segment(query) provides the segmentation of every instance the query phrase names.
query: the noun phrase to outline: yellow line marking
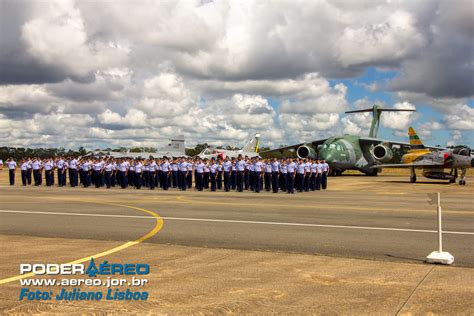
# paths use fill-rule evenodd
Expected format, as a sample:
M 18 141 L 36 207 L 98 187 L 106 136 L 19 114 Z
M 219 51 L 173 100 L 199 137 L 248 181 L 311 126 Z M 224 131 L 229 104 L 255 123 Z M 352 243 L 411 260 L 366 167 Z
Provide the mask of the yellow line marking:
M 125 249 L 138 244 L 152 237 L 159 232 L 162 228 L 164 223 L 162 218 L 156 213 L 152 211 L 142 208 L 122 204 L 112 203 L 100 202 L 88 200 L 81 200 L 83 201 L 100 204 L 116 206 L 130 208 L 128 209 L 133 209 L 150 214 L 152 217 L 156 218 L 156 224 L 154 228 L 144 235 L 133 241 L 130 241 L 118 246 L 108 250 L 92 255 L 69 262 L 65 264 L 76 264 L 83 263 L 88 261 L 92 258 L 97 259 Z M 3 279 L 0 280 L 0 284 L 5 284 L 14 281 L 26 278 L 32 277 L 36 274 L 32 273 L 28 273 L 23 275 L 19 275 Z

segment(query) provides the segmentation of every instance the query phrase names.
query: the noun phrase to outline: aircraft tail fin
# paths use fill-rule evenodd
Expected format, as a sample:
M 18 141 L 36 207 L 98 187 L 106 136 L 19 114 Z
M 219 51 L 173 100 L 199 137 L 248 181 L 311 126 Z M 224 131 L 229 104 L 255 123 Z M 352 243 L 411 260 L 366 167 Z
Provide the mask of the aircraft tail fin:
M 178 135 L 178 136 L 171 138 L 170 141 L 166 147 L 162 148 L 162 150 L 170 152 L 178 152 L 183 154 L 184 156 L 185 152 L 185 140 L 184 135 Z
M 425 147 L 413 127 L 409 127 L 408 131 L 409 139 L 410 144 L 411 144 L 413 149 L 424 149 Z
M 258 152 L 258 150 L 260 134 L 256 134 L 250 141 L 246 143 L 242 149 L 242 152 Z
M 411 112 L 417 110 L 411 109 L 385 109 L 376 104 L 374 104 L 372 108 L 359 110 L 346 111 L 345 113 L 351 113 L 372 112 L 373 116 L 370 130 L 369 135 L 369 137 L 376 138 L 377 136 L 378 131 L 380 122 L 381 113 L 384 112 L 403 112 L 407 111 Z

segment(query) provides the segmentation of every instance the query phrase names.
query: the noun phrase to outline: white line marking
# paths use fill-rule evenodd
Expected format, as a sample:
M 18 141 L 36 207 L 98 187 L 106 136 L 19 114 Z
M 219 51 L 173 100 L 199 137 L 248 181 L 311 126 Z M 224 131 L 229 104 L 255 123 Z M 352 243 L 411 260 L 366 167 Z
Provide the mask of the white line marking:
M 271 222 L 273 221 L 255 221 L 233 220 L 219 219 L 197 218 L 169 217 L 161 216 L 162 219 L 166 220 L 189 221 L 214 222 L 228 223 L 249 224 L 274 225 L 291 226 L 310 227 L 333 228 L 368 230 L 389 231 L 414 232 L 423 233 L 437 233 L 437 230 L 408 229 L 402 228 L 378 227 L 360 226 L 335 225 L 321 224 L 299 223 Z M 85 213 L 52 212 L 44 212 L 9 210 L 0 210 L 0 213 L 10 213 L 31 214 L 54 215 L 76 216 L 95 217 L 131 218 L 146 219 L 151 219 L 155 220 L 155 218 L 150 216 L 131 215 L 109 214 Z M 474 235 L 474 232 L 452 231 L 442 231 L 446 234 L 469 235 Z

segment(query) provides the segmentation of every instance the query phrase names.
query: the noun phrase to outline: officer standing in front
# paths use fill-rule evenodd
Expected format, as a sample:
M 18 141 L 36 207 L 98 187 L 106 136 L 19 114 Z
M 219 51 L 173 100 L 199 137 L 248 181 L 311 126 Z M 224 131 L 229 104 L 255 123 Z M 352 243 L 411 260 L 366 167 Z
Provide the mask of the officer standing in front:
M 223 162 L 224 181 L 224 191 L 229 193 L 231 185 L 230 181 L 231 175 L 232 162 L 230 161 L 229 157 L 226 157 L 224 163 Z
M 42 171 L 41 173 L 42 163 L 38 156 L 37 158 L 36 158 L 33 159 L 32 164 L 34 183 L 35 186 L 40 186 L 42 183 Z
M 53 181 L 54 173 L 53 175 L 54 164 L 52 160 L 48 158 L 45 162 L 44 164 L 45 174 L 46 186 L 51 186 L 55 183 Z
M 272 176 L 272 185 L 273 193 L 278 193 L 279 187 L 280 164 L 275 157 L 272 161 L 270 164 L 271 164 Z
M 322 163 L 322 173 L 321 186 L 324 191 L 327 187 L 327 179 L 329 171 L 329 166 L 325 160 L 323 160 Z
M 194 166 L 195 170 L 195 179 L 196 185 L 195 183 L 196 188 L 198 191 L 202 191 L 203 189 L 203 182 L 204 164 L 199 157 L 197 160 L 197 161 Z
M 294 194 L 294 181 L 296 173 L 296 164 L 293 160 L 291 157 L 287 165 L 287 183 L 288 185 L 287 190 L 289 194 Z
M 17 164 L 13 159 L 11 156 L 7 161 L 6 163 L 9 169 L 9 181 L 12 186 L 15 184 L 15 172 L 17 165 Z
M 27 181 L 28 185 L 31 185 L 32 181 L 32 162 L 30 158 L 28 158 L 27 161 L 28 165 L 27 172 Z
M 245 171 L 246 163 L 243 159 L 242 155 L 239 154 L 238 159 L 236 163 L 237 173 L 237 178 L 236 180 L 237 184 L 237 188 L 238 192 L 243 192 L 244 180 L 244 175 Z
M 26 186 L 28 181 L 27 180 L 28 165 L 28 161 L 27 159 L 23 159 L 22 161 L 21 159 L 20 166 L 21 173 L 22 185 L 25 186 Z
M 162 177 L 162 183 L 163 190 L 168 190 L 169 184 L 169 176 L 171 167 L 169 162 L 168 161 L 167 157 L 164 157 L 164 160 L 162 164 L 161 163 Z

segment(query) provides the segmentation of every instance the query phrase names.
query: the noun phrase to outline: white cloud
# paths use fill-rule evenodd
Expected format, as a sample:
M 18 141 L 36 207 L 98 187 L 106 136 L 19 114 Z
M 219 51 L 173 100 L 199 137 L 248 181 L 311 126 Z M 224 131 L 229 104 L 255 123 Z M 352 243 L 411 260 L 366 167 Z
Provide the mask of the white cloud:
M 63 0 L 49 1 L 15 1 L 5 8 L 5 22 L 0 32 L 2 40 L 0 90 L 0 135 L 15 145 L 87 146 L 118 145 L 156 145 L 157 140 L 183 133 L 191 144 L 204 141 L 238 146 L 254 133 L 261 132 L 264 144 L 288 144 L 342 133 L 365 134 L 370 126 L 371 113 L 341 115 L 350 108 L 367 108 L 380 103 L 371 96 L 351 102 L 359 86 L 369 93 L 393 93 L 395 108 L 427 105 L 441 113 L 443 125 L 417 123 L 418 115 L 410 113 L 383 113 L 382 125 L 405 137 L 408 126 L 416 122 L 420 128 L 420 135 L 428 137 L 442 129 L 469 131 L 474 130 L 472 108 L 469 98 L 472 94 L 472 10 L 461 10 L 471 2 L 454 6 L 441 1 L 388 1 L 373 5 L 372 1 L 343 2 L 286 0 L 276 2 L 242 1 L 103 2 Z M 398 74 L 394 80 L 374 78 L 369 85 L 340 80 L 362 75 L 369 67 L 389 70 Z
M 382 121 L 383 126 L 401 131 L 406 131 L 411 124 L 415 118 L 415 112 L 384 112 L 384 117 Z M 406 101 L 404 102 L 399 102 L 393 105 L 393 109 L 409 109 L 416 110 L 415 106 Z

